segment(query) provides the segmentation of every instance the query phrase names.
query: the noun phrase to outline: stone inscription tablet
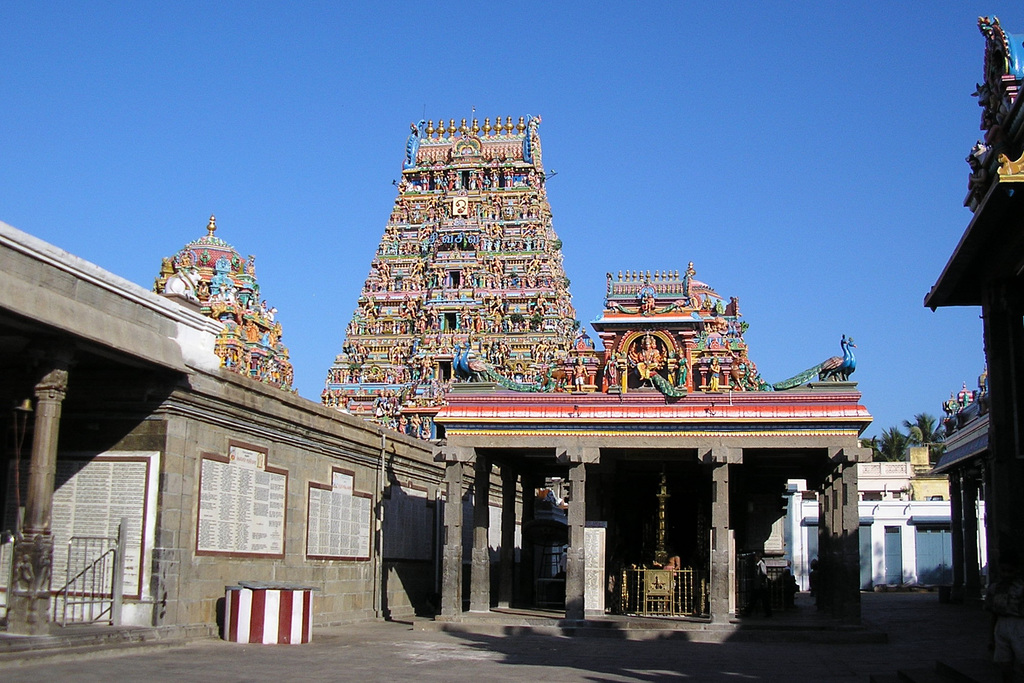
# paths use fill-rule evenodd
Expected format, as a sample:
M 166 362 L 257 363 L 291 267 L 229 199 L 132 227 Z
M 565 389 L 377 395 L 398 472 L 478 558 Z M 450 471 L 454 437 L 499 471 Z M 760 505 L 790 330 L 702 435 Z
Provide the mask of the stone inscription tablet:
M 372 496 L 354 491 L 354 474 L 334 469 L 331 486 L 309 483 L 306 556 L 313 559 L 369 560 L 370 554 Z
M 66 584 L 67 576 L 69 539 L 86 537 L 111 539 L 111 547 L 116 541 L 120 519 L 127 518 L 125 565 L 123 592 L 124 597 L 138 599 L 142 594 L 142 566 L 144 559 L 144 531 L 147 512 L 151 459 L 148 455 L 132 456 L 100 456 L 90 457 L 61 457 L 56 464 L 51 525 L 54 542 L 54 550 L 51 574 L 51 588 L 57 590 Z M 15 523 L 15 499 L 12 476 L 8 497 L 5 528 L 13 528 Z M 23 462 L 21 477 L 23 504 L 28 476 L 27 462 Z M 3 583 L 5 587 L 8 574 L 3 572 Z
M 431 560 L 433 556 L 434 521 L 434 501 L 428 498 L 428 491 L 411 487 L 392 484 L 389 488 L 389 496 L 384 499 L 383 542 L 383 551 L 385 559 Z
M 202 458 L 197 539 L 197 554 L 221 554 L 283 557 L 287 479 L 287 473 L 267 466 L 265 452 L 232 444 L 227 458 L 205 453 Z

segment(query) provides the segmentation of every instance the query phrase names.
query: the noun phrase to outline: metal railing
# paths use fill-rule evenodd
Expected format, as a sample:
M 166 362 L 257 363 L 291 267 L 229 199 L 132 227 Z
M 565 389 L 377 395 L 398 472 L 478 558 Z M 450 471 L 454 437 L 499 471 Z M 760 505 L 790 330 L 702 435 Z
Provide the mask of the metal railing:
M 63 627 L 70 623 L 95 623 L 104 622 L 114 625 L 120 625 L 122 602 L 126 541 L 127 519 L 122 518 L 116 537 L 95 537 L 79 536 L 73 537 L 68 541 L 66 584 L 54 593 L 54 615 L 60 614 L 59 622 Z
M 11 588 L 13 585 L 13 562 L 14 534 L 9 530 L 4 530 L 0 539 L 0 581 L 0 600 L 2 600 L 2 614 L 6 618 L 10 603 Z
M 702 572 L 692 568 L 686 568 L 677 570 L 665 569 L 629 568 L 622 570 L 620 598 L 620 613 L 639 616 L 665 616 L 669 617 L 690 616 L 704 616 L 709 615 L 707 581 Z

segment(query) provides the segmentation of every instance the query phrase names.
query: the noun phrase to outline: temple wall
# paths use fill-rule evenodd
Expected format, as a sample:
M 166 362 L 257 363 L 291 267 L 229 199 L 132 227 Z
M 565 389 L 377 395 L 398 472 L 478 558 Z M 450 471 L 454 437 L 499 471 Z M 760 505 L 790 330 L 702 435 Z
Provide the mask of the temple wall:
M 387 599 L 379 606 L 373 599 L 381 579 L 374 575 L 378 558 L 374 520 L 383 484 L 390 484 L 389 497 L 395 498 L 403 488 L 417 492 L 416 500 L 433 501 L 441 473 L 422 442 L 389 432 L 383 440 L 379 429 L 363 421 L 226 372 L 190 375 L 188 384 L 177 387 L 152 415 L 138 423 L 114 449 L 147 449 L 161 452 L 152 578 L 153 625 L 217 625 L 226 587 L 246 580 L 314 586 L 314 622 L 321 625 L 373 618 L 380 607 L 396 617 L 430 609 L 434 570 L 432 540 L 419 548 L 419 558 L 383 560 Z M 248 451 L 264 452 L 266 470 L 287 475 L 284 509 L 283 552 L 253 553 L 246 547 L 211 550 L 199 541 L 199 512 L 210 517 L 210 505 L 201 492 L 202 475 L 209 476 L 210 456 L 225 456 L 239 443 Z M 368 499 L 359 528 L 367 527 L 366 551 L 344 559 L 308 558 L 307 529 L 311 491 L 329 489 L 335 472 L 351 478 L 353 496 Z M 393 506 L 389 526 L 434 529 L 433 507 L 425 505 Z M 137 607 L 125 611 L 141 621 L 146 611 Z M 215 466 L 229 472 L 233 464 L 215 462 Z M 232 513 L 221 511 L 222 523 L 230 519 Z

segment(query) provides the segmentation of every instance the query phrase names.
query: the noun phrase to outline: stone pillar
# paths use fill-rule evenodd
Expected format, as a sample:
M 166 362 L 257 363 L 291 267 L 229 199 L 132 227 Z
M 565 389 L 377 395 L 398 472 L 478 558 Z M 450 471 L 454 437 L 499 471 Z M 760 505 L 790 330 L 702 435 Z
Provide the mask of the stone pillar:
M 957 469 L 948 474 L 950 500 L 952 584 L 950 598 L 953 603 L 963 602 L 964 592 L 965 562 L 964 551 L 967 541 L 964 531 L 964 511 L 961 478 L 961 474 Z
M 978 503 L 979 485 L 978 476 L 975 472 L 968 470 L 961 477 L 962 498 L 963 540 L 963 563 L 964 571 L 963 600 L 979 600 L 982 596 L 978 535 Z
M 1007 546 L 1015 548 L 1018 553 L 1024 552 L 1024 507 L 1018 504 L 1019 492 L 1024 484 L 1024 462 L 1019 457 L 1023 451 L 1021 416 L 1024 411 L 1024 334 L 1018 288 L 1012 280 L 993 281 L 984 293 L 983 306 L 985 351 L 988 365 L 990 410 L 989 414 L 990 488 L 987 492 L 986 505 L 990 574 L 990 580 L 998 580 L 999 549 Z
M 69 356 L 65 353 L 50 359 L 49 369 L 35 388 L 36 399 L 34 429 L 23 529 L 16 539 L 13 560 L 13 580 L 8 613 L 8 633 L 22 635 L 42 635 L 49 632 L 50 620 L 50 585 L 53 550 L 51 519 L 58 440 L 62 404 L 67 388 Z
M 463 552 L 462 539 L 463 513 L 462 500 L 463 478 L 463 464 L 457 460 L 448 460 L 445 465 L 446 500 L 444 511 L 444 541 L 442 559 L 442 583 L 441 610 L 442 616 L 453 617 L 462 613 L 462 586 Z
M 566 568 L 566 620 L 583 620 L 585 616 L 585 572 L 586 564 L 584 539 L 586 518 L 586 466 L 584 462 L 573 462 L 569 469 L 570 497 L 568 512 L 568 550 Z
M 712 623 L 725 623 L 729 621 L 732 589 L 733 587 L 731 567 L 730 536 L 730 464 L 726 461 L 712 463 L 711 495 L 710 584 L 710 609 Z
M 535 516 L 536 489 L 540 486 L 539 477 L 531 473 L 523 472 L 520 476 L 523 504 L 521 524 L 523 530 L 522 545 L 520 556 L 520 562 L 519 601 L 525 606 L 534 605 L 535 575 L 535 558 L 533 540 L 528 533 Z
M 488 612 L 490 608 L 490 561 L 488 537 L 489 521 L 490 462 L 488 457 L 478 452 L 475 459 L 472 562 L 470 581 L 470 612 Z
M 499 587 L 498 606 L 507 608 L 511 606 L 513 599 L 514 565 L 515 555 L 516 503 L 517 493 L 516 489 L 517 477 L 515 472 L 508 463 L 502 463 L 501 468 L 502 494 L 501 527 L 501 538 L 499 576 Z
M 860 573 L 858 484 L 856 462 L 848 458 L 841 449 L 832 461 L 832 469 L 826 478 L 819 504 L 819 565 L 822 577 L 821 584 L 824 602 L 818 604 L 830 612 L 832 616 L 845 621 L 860 623 L 860 607 L 859 577 Z

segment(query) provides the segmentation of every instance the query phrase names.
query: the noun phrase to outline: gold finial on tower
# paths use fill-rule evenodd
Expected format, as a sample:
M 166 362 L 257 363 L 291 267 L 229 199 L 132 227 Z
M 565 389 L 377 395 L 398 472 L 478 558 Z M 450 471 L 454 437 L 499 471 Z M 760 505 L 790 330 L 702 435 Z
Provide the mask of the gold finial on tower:
M 508 118 L 507 116 L 505 128 L 507 133 L 510 135 L 513 129 L 512 117 L 510 115 Z
M 501 116 L 496 117 L 495 121 L 494 134 L 497 136 L 501 136 L 503 127 Z
M 467 122 L 465 118 L 463 118 L 459 127 L 458 132 L 464 137 L 468 132 Z
M 474 117 L 472 120 L 471 132 L 475 135 L 479 133 L 480 128 L 478 124 L 478 120 Z
M 429 119 L 428 124 L 426 131 L 427 135 L 428 138 L 433 136 L 434 132 L 433 123 L 433 121 Z
M 207 227 L 208 232 L 208 236 L 212 237 L 216 230 L 216 222 L 215 215 L 211 214 Z
M 485 122 L 483 128 L 484 133 L 485 135 L 489 135 L 491 130 L 490 120 L 489 118 L 485 118 Z
M 521 134 L 525 131 L 526 127 L 524 117 L 520 116 L 516 128 L 517 134 Z
M 454 133 L 455 133 L 457 129 L 455 125 L 455 120 L 450 118 L 449 125 L 447 131 L 449 137 L 454 137 Z
M 445 134 L 445 126 L 443 118 L 439 118 L 438 122 L 437 133 L 437 137 L 439 140 L 444 138 Z

